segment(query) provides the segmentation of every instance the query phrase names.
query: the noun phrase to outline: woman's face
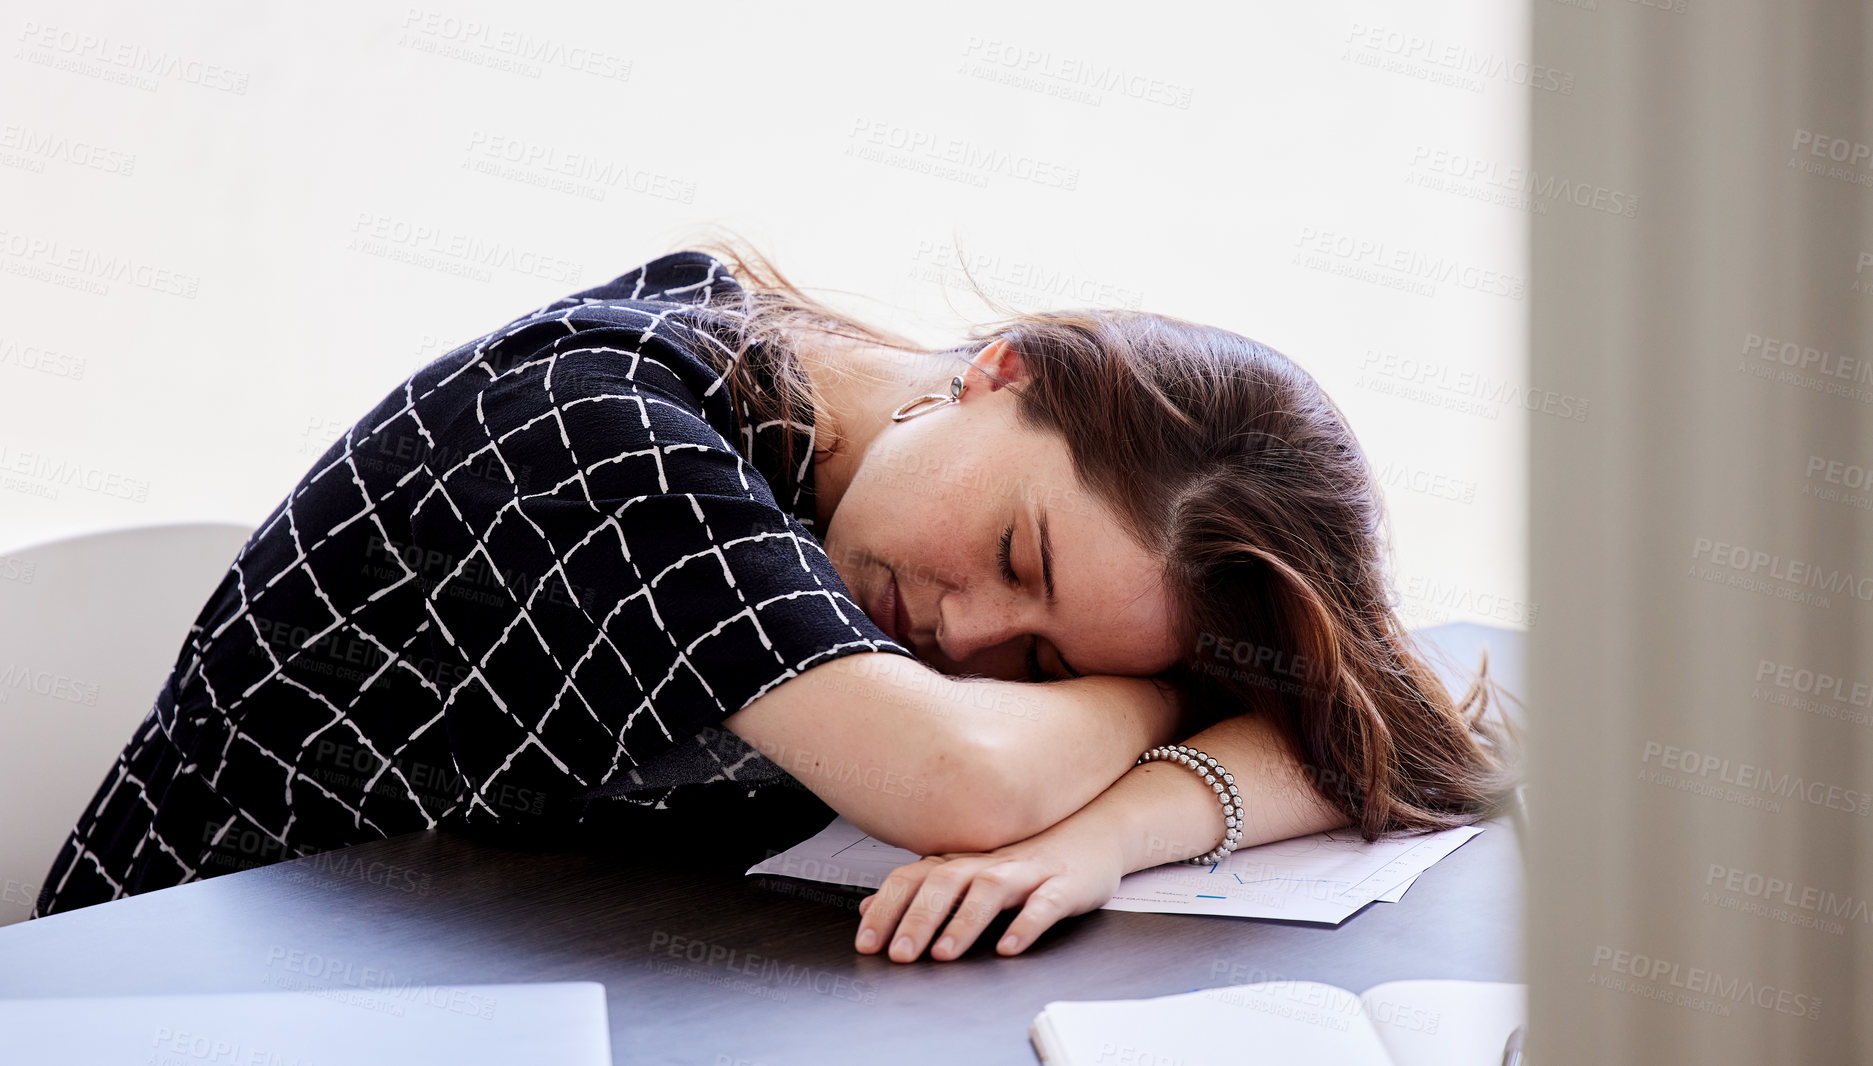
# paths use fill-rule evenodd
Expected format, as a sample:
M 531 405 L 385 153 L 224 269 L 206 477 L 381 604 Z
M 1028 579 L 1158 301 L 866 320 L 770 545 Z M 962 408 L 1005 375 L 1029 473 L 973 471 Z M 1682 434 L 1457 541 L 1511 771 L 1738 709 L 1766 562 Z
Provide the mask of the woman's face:
M 862 452 L 822 537 L 829 557 L 868 616 L 938 671 L 1018 681 L 1096 674 L 1150 676 L 1169 668 L 1179 659 L 1169 598 L 1162 586 L 1162 568 L 1077 479 L 1063 438 L 1017 425 L 1014 391 L 999 387 L 982 369 L 1020 388 L 1022 377 L 1014 349 L 999 341 L 976 355 L 962 399 L 880 429 Z

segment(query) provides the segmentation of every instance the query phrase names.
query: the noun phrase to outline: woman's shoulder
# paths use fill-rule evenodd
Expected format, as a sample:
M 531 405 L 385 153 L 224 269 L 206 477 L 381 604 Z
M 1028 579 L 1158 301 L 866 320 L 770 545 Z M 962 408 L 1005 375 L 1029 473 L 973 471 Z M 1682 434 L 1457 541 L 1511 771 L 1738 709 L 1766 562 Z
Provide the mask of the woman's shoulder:
M 433 364 L 419 375 L 416 392 L 435 390 L 454 398 L 428 410 L 442 416 L 431 425 L 439 439 L 457 441 L 496 439 L 544 419 L 560 427 L 604 430 L 610 444 L 622 447 L 631 433 L 640 434 L 646 447 L 658 434 L 652 414 L 691 422 L 692 431 L 731 447 L 745 435 L 724 375 L 736 359 L 733 333 L 709 304 L 723 294 L 741 290 L 722 262 L 706 252 L 685 250 L 659 256 L 603 284 L 573 294 L 517 318 Z M 516 441 L 537 443 L 531 434 L 518 434 Z
M 681 377 L 706 390 L 729 359 L 725 343 L 732 330 L 725 330 L 718 306 L 723 297 L 741 293 L 743 289 L 721 261 L 706 252 L 687 250 L 661 255 L 602 284 L 568 295 L 520 316 L 462 350 L 466 362 L 479 361 L 499 378 L 514 370 L 576 350 L 602 349 L 613 355 L 632 354 L 638 358 L 597 362 L 608 369 L 634 371 L 640 358 L 662 368 L 681 362 Z
M 561 303 L 567 306 L 590 302 L 622 300 L 690 304 L 700 305 L 709 303 L 723 295 L 740 293 L 743 288 L 725 263 L 711 254 L 697 250 L 679 250 L 656 257 L 608 281 L 565 297 Z
M 614 427 L 620 432 L 635 428 L 654 436 L 644 404 L 697 417 L 732 437 L 735 415 L 719 385 L 722 376 L 705 346 L 718 342 L 697 327 L 629 305 L 595 304 L 578 312 L 549 319 L 550 327 L 517 336 L 487 352 L 460 421 L 481 424 L 480 432 L 500 432 L 548 418 L 559 424 L 584 421 L 590 409 L 641 412 Z
M 479 369 L 492 383 L 557 364 L 556 377 L 583 376 L 588 369 L 608 378 L 620 373 L 633 377 L 645 360 L 655 369 L 670 369 L 692 386 L 708 390 L 726 361 L 725 332 L 713 307 L 725 295 L 741 293 L 740 285 L 722 262 L 706 252 L 686 250 L 661 255 L 602 284 L 566 296 L 520 315 L 437 363 L 451 377 L 466 369 Z M 601 355 L 598 359 L 578 359 L 577 352 Z

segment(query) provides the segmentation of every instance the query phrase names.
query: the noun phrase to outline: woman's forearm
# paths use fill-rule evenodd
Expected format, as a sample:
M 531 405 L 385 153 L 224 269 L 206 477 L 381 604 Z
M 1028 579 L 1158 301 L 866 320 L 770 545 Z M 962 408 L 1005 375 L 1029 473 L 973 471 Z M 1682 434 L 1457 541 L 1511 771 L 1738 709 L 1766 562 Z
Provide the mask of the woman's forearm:
M 1140 751 L 1183 735 L 1182 701 L 1175 689 L 1142 678 L 1094 676 L 1046 684 L 950 677 L 901 654 L 876 653 L 846 656 L 823 663 L 773 688 L 721 724 L 815 792 L 834 809 L 877 838 L 925 854 L 953 851 L 986 851 L 1033 836 L 1083 806 L 1126 772 Z
M 998 913 L 1013 906 L 1022 909 L 996 947 L 1003 956 L 1018 953 L 1058 919 L 1092 909 L 1110 900 L 1126 873 L 1206 853 L 1224 839 L 1224 821 L 1217 795 L 1198 775 L 1175 763 L 1155 761 L 1133 768 L 1075 812 L 1026 839 L 979 854 L 945 854 L 898 867 L 860 908 L 863 916 L 855 948 L 870 953 L 890 944 L 890 958 L 902 963 L 916 959 L 943 925 L 944 933 L 931 949 L 933 959 L 958 958 Z M 1273 727 L 1257 716 L 1241 715 L 1206 729 L 1187 740 L 1229 768 L 1243 799 L 1246 824 L 1241 847 L 1337 828 L 1348 820 L 1314 794 L 1305 771 Z
M 1133 768 L 1071 817 L 1074 831 L 1088 830 L 1119 845 L 1126 873 L 1203 854 L 1223 841 L 1225 829 L 1220 803 L 1212 788 L 1186 766 L 1157 760 Z M 1299 759 L 1288 748 L 1273 725 L 1259 715 L 1234 716 L 1182 742 L 1215 757 L 1235 779 L 1242 801 L 1245 822 L 1240 848 L 1345 826 L 1349 820 L 1315 792 Z
M 988 850 L 1031 837 L 1081 809 L 1126 774 L 1142 751 L 1182 736 L 1185 723 L 1182 697 L 1173 689 L 1142 678 L 1091 676 L 1043 684 L 958 679 L 957 685 L 977 696 L 963 699 L 984 707 L 991 698 L 998 713 L 977 716 L 984 735 L 983 750 L 990 752 L 990 775 L 1001 797 L 994 829 L 973 842 L 975 850 Z

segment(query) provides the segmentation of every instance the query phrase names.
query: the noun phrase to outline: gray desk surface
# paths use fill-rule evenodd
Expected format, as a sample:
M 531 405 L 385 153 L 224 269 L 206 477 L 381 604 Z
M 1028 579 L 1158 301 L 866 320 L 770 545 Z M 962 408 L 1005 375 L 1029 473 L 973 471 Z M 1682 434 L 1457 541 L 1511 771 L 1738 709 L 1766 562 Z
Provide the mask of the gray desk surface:
M 1500 821 L 1421 876 L 1399 904 L 1374 904 L 1337 927 L 1226 918 L 1099 911 L 1067 920 L 1021 956 L 1002 959 L 991 948 L 1008 914 L 960 961 L 903 965 L 852 951 L 860 891 L 605 854 L 507 850 L 452 833 L 417 833 L 0 928 L 0 998 L 331 988 L 346 996 L 393 1001 L 405 985 L 597 980 L 607 988 L 615 1062 L 727 1066 L 893 1062 L 1034 1063 L 1025 1027 L 1048 1000 L 1146 997 L 1222 985 L 1281 979 L 1321 980 L 1356 992 L 1388 980 L 1432 977 L 1520 981 L 1521 864 L 1513 828 Z

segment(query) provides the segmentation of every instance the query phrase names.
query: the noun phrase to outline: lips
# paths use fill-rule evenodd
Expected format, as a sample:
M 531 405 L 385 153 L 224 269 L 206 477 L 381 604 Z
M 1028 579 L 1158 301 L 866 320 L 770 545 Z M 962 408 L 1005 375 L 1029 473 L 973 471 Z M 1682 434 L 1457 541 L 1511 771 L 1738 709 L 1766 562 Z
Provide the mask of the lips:
M 895 641 L 902 643 L 904 633 L 908 628 L 900 593 L 895 576 L 891 575 L 872 612 L 873 621 Z
M 907 649 L 911 649 L 909 638 L 912 630 L 911 617 L 893 575 L 891 588 L 893 609 L 892 621 L 896 629 L 895 639 Z

